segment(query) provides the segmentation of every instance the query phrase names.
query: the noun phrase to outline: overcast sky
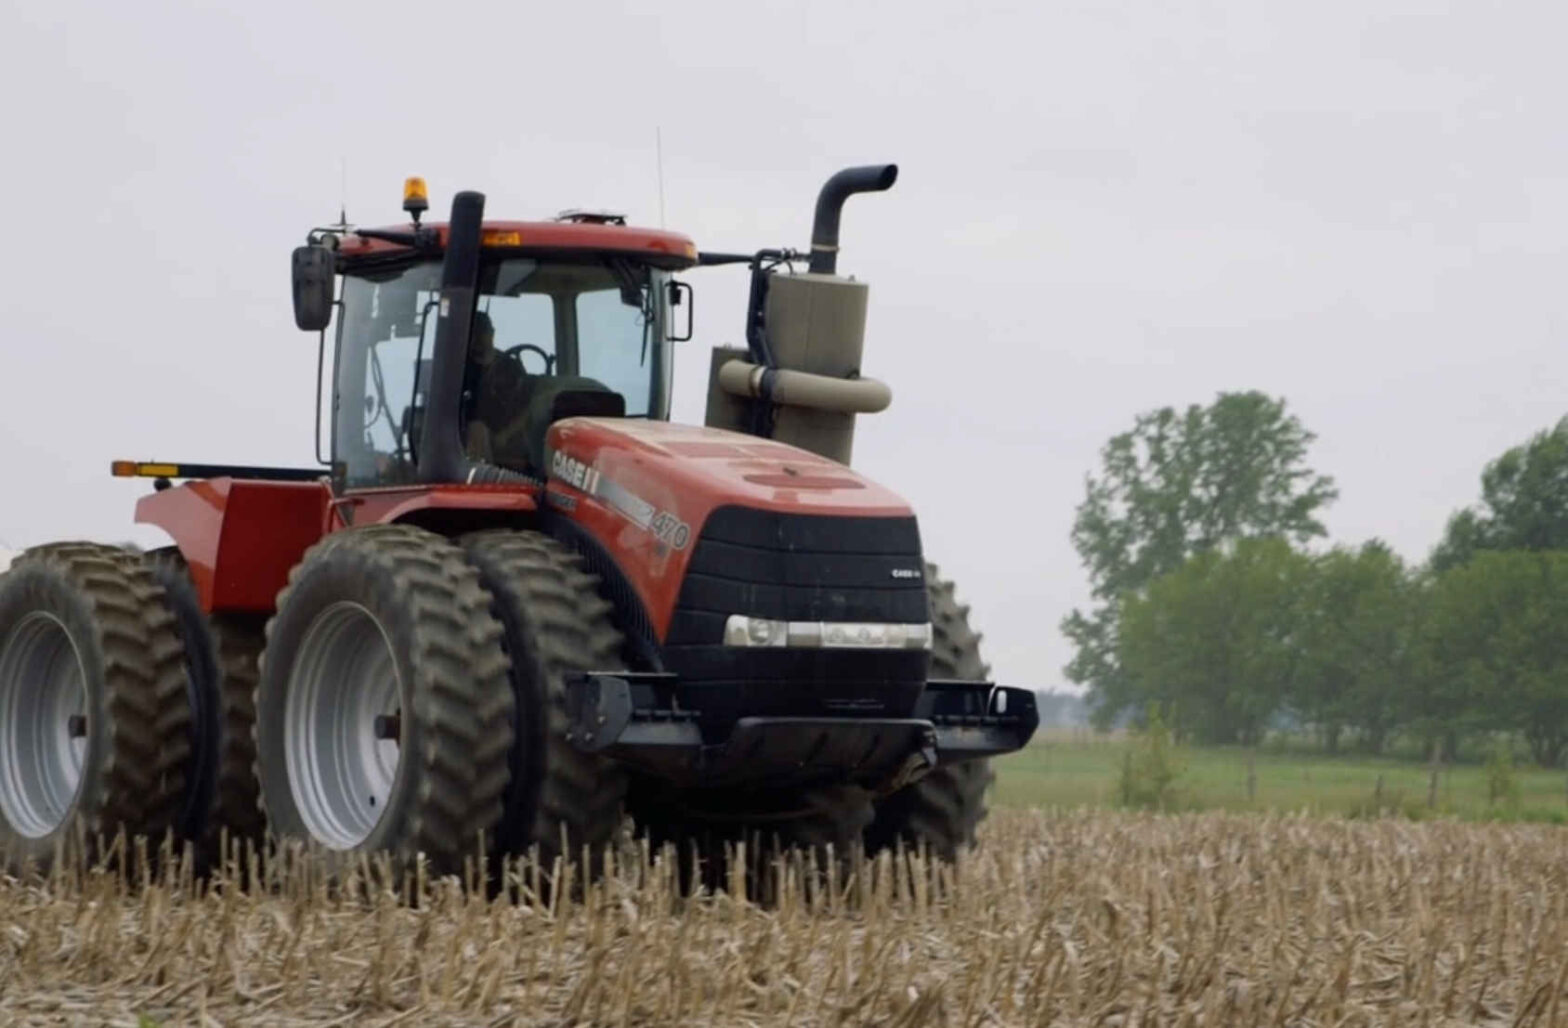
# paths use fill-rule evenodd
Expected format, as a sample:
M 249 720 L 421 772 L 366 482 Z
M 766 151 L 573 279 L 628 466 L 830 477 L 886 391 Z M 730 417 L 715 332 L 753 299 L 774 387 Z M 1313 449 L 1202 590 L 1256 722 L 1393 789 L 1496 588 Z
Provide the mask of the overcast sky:
M 287 281 L 288 250 L 337 213 L 345 160 L 349 218 L 364 225 L 396 221 L 402 177 L 425 175 L 438 213 L 461 187 L 486 191 L 492 215 L 539 217 L 573 206 L 622 208 L 639 224 L 659 222 L 654 130 L 662 128 L 667 222 L 715 251 L 806 244 L 816 186 L 838 166 L 896 160 L 902 174 L 893 192 L 850 201 L 839 268 L 873 283 L 865 371 L 894 385 L 891 410 L 860 421 L 856 466 L 907 496 L 919 511 L 927 550 L 972 604 L 998 677 L 1013 684 L 1057 685 L 1069 651 L 1055 626 L 1087 591 L 1066 533 L 1101 444 L 1146 408 L 1208 401 L 1220 390 L 1260 389 L 1283 397 L 1318 438 L 1310 459 L 1343 493 L 1326 520 L 1337 542 L 1383 536 L 1410 558 L 1423 558 L 1454 508 L 1474 500 L 1484 462 L 1568 410 L 1563 340 L 1568 259 L 1568 8 L 1556 3 L 1125 3 L 497 3 L 6 3 L 0 21 L 0 273 L 6 286 L 0 329 L 0 549 L 71 536 L 159 543 L 159 531 L 129 528 L 133 501 L 147 486 L 106 477 L 111 457 L 309 464 L 316 340 L 293 329 Z M 719 268 L 696 273 L 698 337 L 677 352 L 676 418 L 701 421 L 709 345 L 740 340 L 745 274 Z

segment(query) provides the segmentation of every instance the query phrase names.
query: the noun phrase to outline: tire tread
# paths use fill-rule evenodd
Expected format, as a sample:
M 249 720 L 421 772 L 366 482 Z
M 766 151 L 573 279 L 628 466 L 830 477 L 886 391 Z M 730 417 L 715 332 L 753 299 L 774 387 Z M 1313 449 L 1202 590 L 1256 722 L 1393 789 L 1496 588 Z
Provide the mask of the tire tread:
M 89 840 L 112 837 L 119 832 L 146 837 L 156 847 L 176 826 L 183 800 L 189 750 L 189 714 L 184 685 L 183 648 L 163 592 L 138 555 L 121 548 L 86 542 L 62 542 L 33 548 L 16 557 L 11 570 L 37 567 L 68 586 L 89 612 L 93 639 L 75 641 L 96 648 L 102 664 L 106 746 L 95 783 L 83 782 L 77 796 L 89 798 L 87 807 L 77 806 L 72 832 L 80 832 Z
M 986 796 L 996 777 L 990 761 L 983 759 L 940 767 L 903 789 L 877 801 L 875 819 L 865 833 L 868 852 L 874 852 L 898 845 L 924 849 L 949 862 L 974 844 L 978 827 L 988 814 Z M 928 563 L 925 569 L 929 592 L 933 630 L 931 677 L 982 680 L 991 674 L 980 655 L 980 636 L 968 623 L 969 608 L 957 602 L 953 582 L 940 577 L 938 566 Z
M 288 669 L 274 666 L 279 657 L 271 651 L 280 617 L 288 609 L 302 581 L 331 563 L 362 571 L 365 580 L 390 581 L 396 595 L 389 600 L 405 606 L 412 628 L 408 641 L 413 709 L 404 708 L 403 716 L 422 719 L 422 751 L 401 757 L 416 760 L 418 777 L 405 822 L 386 845 L 404 865 L 422 853 L 436 873 L 459 872 L 482 838 L 493 840 L 508 774 L 505 762 L 512 703 L 498 625 L 489 614 L 491 600 L 457 546 L 437 534 L 412 526 L 386 523 L 335 532 L 311 548 L 292 571 L 277 600 L 277 614 L 267 623 L 259 684 L 254 694 L 256 779 L 269 781 L 261 764 L 266 706 L 284 701 L 268 694 L 284 685 Z M 260 803 L 266 812 L 265 788 Z
M 620 825 L 627 784 L 625 771 L 609 760 L 581 751 L 567 740 L 569 728 L 562 672 L 584 670 L 614 670 L 624 667 L 622 633 L 613 625 L 611 605 L 598 593 L 599 579 L 585 570 L 580 556 L 546 535 L 535 531 L 499 529 L 476 532 L 463 538 L 463 547 L 494 598 L 494 617 L 505 626 L 505 646 L 518 695 L 532 699 L 518 708 L 517 747 L 536 747 L 534 754 L 520 749 L 512 766 L 526 769 L 529 780 L 514 780 L 498 841 L 503 852 L 519 856 L 535 846 L 545 867 L 557 856 L 575 858 L 584 846 L 595 852 L 611 842 Z M 560 852 L 563 829 L 569 852 Z M 538 724 L 525 723 L 531 715 L 541 720 Z

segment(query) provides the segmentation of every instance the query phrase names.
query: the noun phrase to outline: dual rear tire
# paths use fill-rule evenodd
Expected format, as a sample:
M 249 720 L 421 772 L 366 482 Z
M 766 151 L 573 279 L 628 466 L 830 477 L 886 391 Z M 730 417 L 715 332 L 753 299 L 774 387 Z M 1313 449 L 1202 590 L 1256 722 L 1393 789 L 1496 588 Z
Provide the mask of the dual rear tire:
M 251 768 L 251 714 L 261 636 L 261 619 L 204 613 L 178 550 L 158 550 L 144 556 L 121 548 L 81 542 L 47 545 L 23 553 L 0 581 L 0 850 L 8 867 L 48 866 L 61 851 L 88 852 L 119 834 L 192 845 L 199 866 L 209 866 L 218 858 L 223 838 L 259 840 L 264 830 Z
M 179 828 L 186 797 L 191 712 L 187 697 L 180 635 L 161 588 L 137 554 L 92 543 L 64 543 L 32 549 L 18 557 L 0 581 L 0 856 L 9 868 L 48 867 L 58 853 L 89 851 L 120 834 L 147 837 L 156 845 Z

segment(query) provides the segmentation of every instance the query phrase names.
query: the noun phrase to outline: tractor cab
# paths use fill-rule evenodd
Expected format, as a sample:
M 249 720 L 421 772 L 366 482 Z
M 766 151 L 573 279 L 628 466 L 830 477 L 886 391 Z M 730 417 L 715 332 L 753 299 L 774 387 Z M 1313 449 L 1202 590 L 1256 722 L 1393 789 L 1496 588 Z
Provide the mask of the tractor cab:
M 545 478 L 545 432 L 560 418 L 578 414 L 664 420 L 669 416 L 672 325 L 670 308 L 690 292 L 671 274 L 695 263 L 695 246 L 677 234 L 627 227 L 619 216 L 571 211 L 550 222 L 482 222 L 471 279 L 472 305 L 466 333 L 442 296 L 449 226 L 419 224 L 424 185 L 412 179 L 404 197 L 414 223 L 387 229 L 318 229 L 295 263 L 296 316 L 303 326 L 323 329 L 337 310 L 331 438 L 333 478 L 340 489 L 400 485 L 464 477 L 436 473 L 422 447 L 431 413 L 455 424 L 431 424 L 432 438 L 454 436 L 465 468 L 484 467 L 492 481 L 498 474 Z M 434 368 L 444 360 L 449 368 L 444 388 L 458 394 L 433 401 Z M 451 339 L 438 338 L 444 324 Z

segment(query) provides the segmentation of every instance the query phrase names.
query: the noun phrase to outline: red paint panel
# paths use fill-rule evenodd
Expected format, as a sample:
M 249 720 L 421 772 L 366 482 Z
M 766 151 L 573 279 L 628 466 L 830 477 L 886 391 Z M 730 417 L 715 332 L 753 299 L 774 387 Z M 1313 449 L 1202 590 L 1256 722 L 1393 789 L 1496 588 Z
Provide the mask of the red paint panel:
M 551 478 L 550 491 L 568 498 L 562 511 L 593 534 L 615 560 L 642 601 L 658 638 L 664 638 L 695 542 L 708 516 L 719 506 L 734 505 L 782 512 L 823 515 L 909 517 L 913 512 L 902 498 L 845 466 L 792 446 L 716 429 L 643 420 L 575 418 L 557 423 L 550 431 L 548 446 L 594 472 L 575 487 L 559 477 Z M 665 537 L 653 526 L 642 524 L 628 506 L 643 514 L 668 515 L 688 530 L 682 546 L 668 519 L 659 519 Z
M 270 612 L 291 568 L 327 530 L 330 491 L 323 483 L 288 483 L 222 478 L 192 482 L 144 497 L 137 504 L 136 521 L 160 526 L 171 535 L 186 559 L 203 606 L 207 611 Z
M 223 478 L 195 481 L 143 497 L 137 504 L 136 521 L 163 527 L 175 540 L 186 560 L 205 611 L 271 612 L 290 571 L 309 547 L 329 532 L 346 527 L 342 508 L 352 505 L 355 525 L 396 522 L 420 511 L 451 509 L 495 511 L 523 515 L 537 511 L 537 487 L 499 486 L 425 486 L 364 490 L 334 501 L 329 488 L 323 483 L 290 483 Z

